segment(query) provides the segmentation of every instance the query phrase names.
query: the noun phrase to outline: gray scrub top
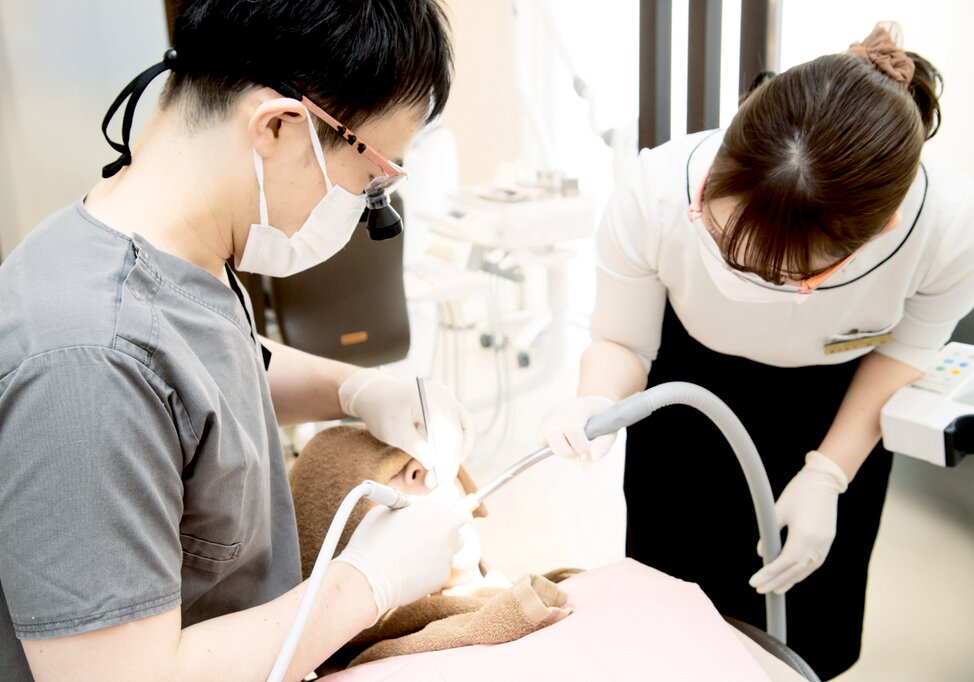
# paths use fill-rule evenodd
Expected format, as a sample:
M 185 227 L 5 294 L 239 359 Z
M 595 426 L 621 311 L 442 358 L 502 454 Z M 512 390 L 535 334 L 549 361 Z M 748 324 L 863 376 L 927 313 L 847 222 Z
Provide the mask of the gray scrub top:
M 108 627 L 181 607 L 183 626 L 263 603 L 282 594 L 301 580 L 295 520 L 262 355 L 239 300 L 232 290 L 202 269 L 156 249 L 138 236 L 132 239 L 95 220 L 79 202 L 47 218 L 0 266 L 0 679 L 32 680 L 19 639 L 54 638 Z

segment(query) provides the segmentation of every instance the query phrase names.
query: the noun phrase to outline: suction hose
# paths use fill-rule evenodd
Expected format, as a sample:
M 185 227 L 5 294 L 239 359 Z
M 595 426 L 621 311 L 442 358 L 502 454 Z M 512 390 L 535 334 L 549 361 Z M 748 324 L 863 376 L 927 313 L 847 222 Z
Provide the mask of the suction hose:
M 306 587 L 294 619 L 266 682 L 282 682 L 296 650 L 340 538 L 342 532 L 355 506 L 360 499 L 364 498 L 392 509 L 399 509 L 409 505 L 409 499 L 400 492 L 388 486 L 369 480 L 365 480 L 350 491 L 342 501 L 331 522 L 310 575 L 306 582 Z
M 782 549 L 774 512 L 774 498 L 767 475 L 754 443 L 741 422 L 726 404 L 712 392 L 694 384 L 683 382 L 671 382 L 659 385 L 628 397 L 589 420 L 586 426 L 586 435 L 590 440 L 619 430 L 643 419 L 662 407 L 679 404 L 694 407 L 711 419 L 725 437 L 738 459 L 744 473 L 755 509 L 765 565 L 777 557 Z M 769 592 L 766 596 L 767 631 L 781 642 L 786 644 L 785 596 Z

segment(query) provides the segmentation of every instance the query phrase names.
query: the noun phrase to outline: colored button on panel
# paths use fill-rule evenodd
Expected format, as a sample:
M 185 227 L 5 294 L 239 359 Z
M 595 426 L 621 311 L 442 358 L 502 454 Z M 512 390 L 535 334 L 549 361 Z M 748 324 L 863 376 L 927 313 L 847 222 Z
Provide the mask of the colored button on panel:
M 951 371 L 951 374 L 956 375 L 957 375 L 961 374 L 961 370 L 957 369 L 955 369 Z

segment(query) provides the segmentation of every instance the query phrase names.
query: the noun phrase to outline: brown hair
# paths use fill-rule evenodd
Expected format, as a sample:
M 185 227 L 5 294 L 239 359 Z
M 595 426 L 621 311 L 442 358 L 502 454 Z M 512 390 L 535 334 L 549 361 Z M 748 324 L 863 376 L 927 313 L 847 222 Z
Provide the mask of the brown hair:
M 906 87 L 849 53 L 828 55 L 800 65 L 756 85 L 728 127 L 708 178 L 703 201 L 732 196 L 737 200 L 737 208 L 722 229 L 719 245 L 731 266 L 777 283 L 816 274 L 809 268 L 813 257 L 827 257 L 834 262 L 854 251 L 878 233 L 895 213 L 916 175 L 923 143 L 935 134 L 940 122 L 938 93 L 943 78 L 929 62 L 913 53 L 906 53 L 917 65 L 912 80 Z

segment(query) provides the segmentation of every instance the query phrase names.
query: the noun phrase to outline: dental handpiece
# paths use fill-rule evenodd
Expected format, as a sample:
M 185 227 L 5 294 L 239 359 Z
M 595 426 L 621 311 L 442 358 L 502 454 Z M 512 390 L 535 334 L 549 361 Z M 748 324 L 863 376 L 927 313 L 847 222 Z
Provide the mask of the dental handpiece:
M 553 454 L 549 447 L 544 447 L 519 460 L 476 492 L 468 496 L 472 509 L 479 505 L 483 500 L 514 478 L 529 468 Z M 622 401 L 591 417 L 586 424 L 585 433 L 590 440 L 612 433 L 633 423 L 632 410 Z
M 363 497 L 377 504 L 383 505 L 391 509 L 400 509 L 409 505 L 409 500 L 407 496 L 401 492 L 387 485 L 384 485 L 371 480 L 362 481 L 366 487 Z

